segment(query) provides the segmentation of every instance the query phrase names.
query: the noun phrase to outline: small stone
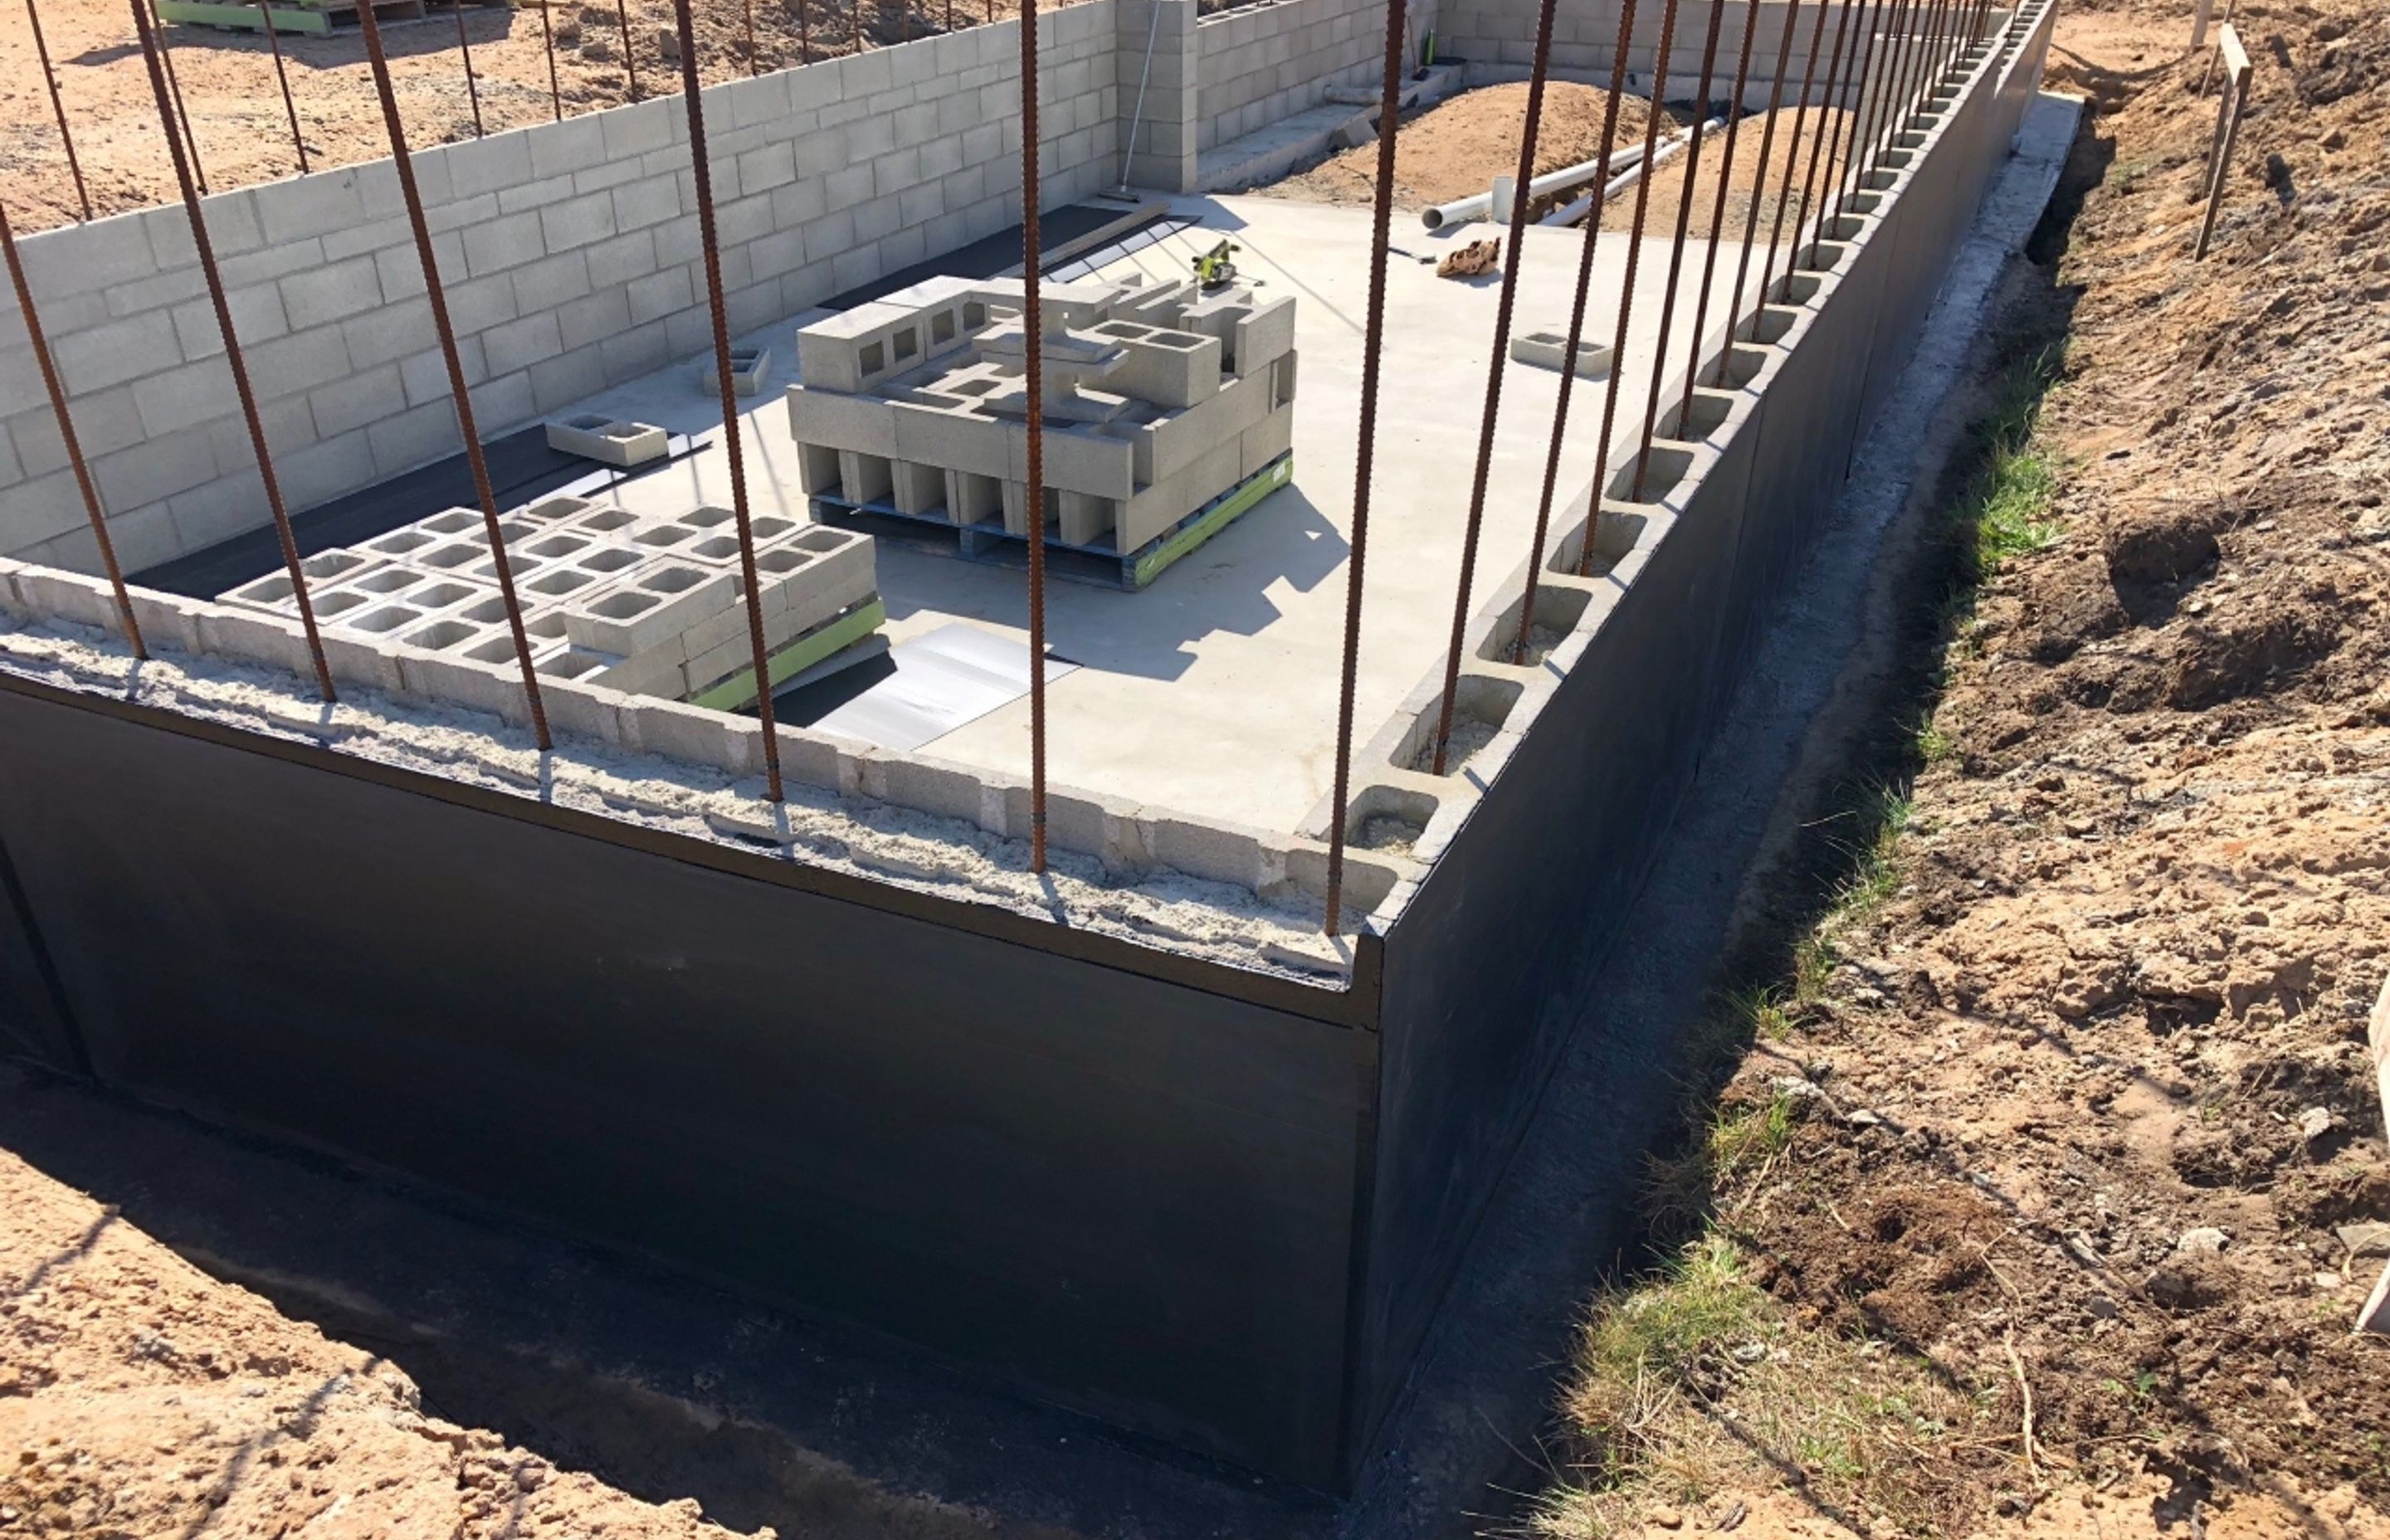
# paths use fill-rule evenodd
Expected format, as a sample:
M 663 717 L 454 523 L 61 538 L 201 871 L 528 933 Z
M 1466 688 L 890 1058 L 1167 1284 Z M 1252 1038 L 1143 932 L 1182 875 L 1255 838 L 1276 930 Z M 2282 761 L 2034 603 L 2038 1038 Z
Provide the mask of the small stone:
M 2091 1315 L 2100 1320 L 2113 1319 L 2118 1315 L 2118 1307 L 2114 1301 L 2103 1296 L 2095 1296 L 2088 1303 L 2087 1307 Z
M 1683 1522 L 1683 1517 L 1680 1511 L 1673 1508 L 1662 1507 L 1651 1510 L 1648 1517 L 1648 1521 L 1658 1528 L 1674 1531 L 1680 1528 Z
M 2335 1272 L 2325 1271 L 2313 1274 L 2312 1282 L 2318 1290 L 2325 1291 L 2334 1291 L 2343 1287 L 2344 1280 L 2341 1275 Z
M 1848 1124 L 1855 1127 L 1868 1127 L 1880 1125 L 1884 1122 L 1880 1114 L 1869 1109 L 1857 1109 L 1845 1114 L 1844 1120 Z
M 2189 1254 L 2219 1254 L 2229 1243 L 2229 1238 L 2223 1229 L 2212 1226 L 2202 1226 L 2184 1231 L 2178 1236 L 2176 1248 L 2178 1252 Z
M 2352 1259 L 2390 1257 L 2390 1223 L 2366 1222 L 2339 1226 L 2335 1233 Z
M 657 32 L 658 50 L 661 57 L 667 60 L 677 60 L 680 55 L 679 41 L 676 27 L 658 27 Z
M 2303 1139 L 2311 1142 L 2322 1136 L 2335 1127 L 2338 1120 L 2329 1109 L 2318 1106 L 2304 1110 L 2298 1116 L 2297 1124 Z

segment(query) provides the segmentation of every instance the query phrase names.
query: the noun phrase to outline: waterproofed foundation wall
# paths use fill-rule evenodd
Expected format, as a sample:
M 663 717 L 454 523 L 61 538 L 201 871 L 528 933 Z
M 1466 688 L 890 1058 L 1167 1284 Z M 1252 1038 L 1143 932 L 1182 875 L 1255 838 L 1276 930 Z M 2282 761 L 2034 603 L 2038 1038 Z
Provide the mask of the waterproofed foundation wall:
M 2051 0 L 2038 0 L 1906 124 L 1877 177 L 1779 281 L 1684 422 L 1666 423 L 1642 497 L 1622 454 L 1604 498 L 1581 498 L 1538 584 L 1562 642 L 1535 669 L 1500 661 L 1526 572 L 1496 585 L 1471 629 L 1463 687 L 1508 704 L 1479 789 L 1442 788 L 1425 873 L 1356 944 L 1351 980 L 1334 988 L 1252 971 L 138 705 L 0 669 L 0 1020 L 14 1050 L 163 1101 L 323 1147 L 649 1253 L 799 1309 L 859 1321 L 979 1366 L 1001 1382 L 1219 1457 L 1333 1491 L 1351 1482 L 1401 1388 L 1457 1262 L 1699 761 L 1764 612 L 1844 479 L 1869 408 L 1897 375 L 2037 78 Z M 1442 681 L 1433 674 L 1358 754 L 1356 785 L 1398 787 Z M 1589 522 L 1600 574 L 1571 576 Z

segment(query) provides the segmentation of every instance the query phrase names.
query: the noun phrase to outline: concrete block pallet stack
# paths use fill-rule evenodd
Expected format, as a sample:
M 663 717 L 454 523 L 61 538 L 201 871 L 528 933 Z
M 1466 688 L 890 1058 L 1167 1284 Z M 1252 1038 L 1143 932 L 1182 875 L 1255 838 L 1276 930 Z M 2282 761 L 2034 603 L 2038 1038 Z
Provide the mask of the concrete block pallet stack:
M 644 518 L 578 497 L 558 496 L 513 511 L 499 522 L 538 673 L 646 696 L 734 707 L 753 699 L 752 646 L 731 512 L 707 505 L 668 518 Z M 353 547 L 315 553 L 303 563 L 317 620 L 325 634 L 408 653 L 451 656 L 483 664 L 511 663 L 515 647 L 479 512 L 456 507 L 401 527 Z M 872 540 L 862 534 L 765 516 L 752 521 L 765 643 L 776 682 L 875 632 L 882 619 Z M 289 579 L 277 571 L 224 594 L 219 602 L 289 619 L 299 613 Z

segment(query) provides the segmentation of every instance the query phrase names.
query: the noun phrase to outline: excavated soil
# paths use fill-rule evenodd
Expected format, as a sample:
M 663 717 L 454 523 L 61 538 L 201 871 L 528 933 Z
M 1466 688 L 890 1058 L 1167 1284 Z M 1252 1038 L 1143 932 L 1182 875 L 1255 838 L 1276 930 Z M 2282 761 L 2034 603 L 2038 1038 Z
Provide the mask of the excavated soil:
M 409 143 L 418 147 L 475 138 L 474 92 L 482 133 L 499 131 L 590 111 L 680 91 L 679 63 L 660 44 L 675 23 L 669 0 L 557 4 L 465 8 L 474 80 L 469 92 L 453 13 L 382 30 Z M 38 0 L 40 17 L 82 173 L 96 216 L 172 200 L 178 196 L 132 13 L 119 0 Z M 700 78 L 708 84 L 875 46 L 906 41 L 1017 13 L 1014 0 L 693 0 Z M 263 35 L 180 25 L 162 30 L 209 189 L 219 190 L 294 175 L 300 169 L 272 56 Z M 8 188 L 10 218 L 23 231 L 78 219 L 82 212 L 29 27 L 15 20 L 0 35 L 0 174 Z M 314 170 L 376 159 L 391 153 L 360 34 L 353 29 L 326 38 L 279 38 L 302 139 Z M 553 33 L 556 89 L 551 93 L 548 34 Z M 626 21 L 631 64 L 623 58 Z
M 0 1151 L 0 1534 L 33 1536 L 420 1536 L 484 1540 L 535 1534 L 656 1540 L 728 1536 L 687 1498 L 659 1506 L 631 1497 L 586 1475 L 559 1469 L 494 1432 L 464 1428 L 424 1414 L 416 1384 L 386 1362 L 286 1318 L 256 1295 L 208 1277 L 107 1208 Z
M 2186 56 L 2185 7 L 2154 0 L 2088 0 L 2061 13 L 2049 84 L 2090 98 L 2069 183 L 2080 213 L 2044 226 L 2040 292 L 2009 317 L 2011 347 L 2065 339 L 2063 376 L 2047 400 L 2036 441 L 2056 468 L 2058 540 L 2000 567 L 1955 635 L 1908 828 L 1890 857 L 1886 897 L 1838 930 L 1779 1041 L 1762 1043 L 1727 1088 L 1729 1113 L 1794 1098 L 1789 1147 L 1713 1195 L 1797 1328 L 1882 1342 L 1972 1400 L 1921 1468 L 1947 1534 L 2005 1513 L 2075 1511 L 2085 1493 L 2139 1494 L 2106 1512 L 2128 1533 L 2384 1534 L 2390 1510 L 2390 1338 L 2352 1336 L 2350 1324 L 2390 1252 L 2390 1155 L 2364 1036 L 2390 965 L 2390 13 L 2372 0 L 2241 6 L 2256 75 L 2209 260 L 2190 258 L 2217 98 L 2194 95 L 2204 59 Z M 1754 1511 L 1788 1507 L 1821 1471 L 1793 1467 L 1781 1488 L 1745 1495 Z M 2207 1530 L 2238 1505 L 2254 1521 Z

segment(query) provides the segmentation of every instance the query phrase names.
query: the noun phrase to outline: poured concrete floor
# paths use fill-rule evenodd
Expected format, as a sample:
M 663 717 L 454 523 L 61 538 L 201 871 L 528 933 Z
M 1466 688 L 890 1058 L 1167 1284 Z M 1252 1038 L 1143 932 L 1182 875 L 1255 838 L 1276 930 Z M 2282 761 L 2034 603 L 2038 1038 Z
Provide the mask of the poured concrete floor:
M 1300 355 L 1292 481 L 1137 594 L 1066 581 L 1047 584 L 1049 648 L 1082 666 L 1047 691 L 1050 781 L 1202 817 L 1291 830 L 1330 789 L 1368 270 L 1369 212 L 1253 198 L 1178 199 L 1175 211 L 1201 222 L 1101 265 L 1096 276 L 1186 275 L 1190 257 L 1225 237 L 1237 242 L 1239 273 L 1265 297 L 1295 296 Z M 1442 663 L 1450 624 L 1499 290 L 1497 279 L 1442 280 L 1421 261 L 1496 230 L 1476 225 L 1432 237 L 1400 218 L 1394 230 L 1355 738 L 1366 741 L 1413 687 Z M 1507 363 L 1472 609 L 1527 556 L 1560 378 L 1554 370 Z M 882 539 L 878 558 L 893 642 L 957 621 L 1025 635 L 1026 575 L 908 543 Z M 773 350 L 771 384 L 741 412 L 750 499 L 756 512 L 804 514 L 784 403 L 800 317 L 751 335 Z M 1580 231 L 1530 228 L 1511 331 L 1565 328 L 1582 241 Z M 687 363 L 591 399 L 587 408 L 691 432 L 716 426 L 713 389 Z M 1613 440 L 1629 443 L 1639 429 L 1667 270 L 1667 242 L 1644 241 Z M 1022 699 L 921 747 L 921 753 L 1024 776 L 1029 769 L 1028 702 Z M 626 484 L 619 499 L 636 512 L 664 512 L 730 498 L 727 456 L 718 439 L 706 452 Z M 1590 478 L 1607 382 L 1579 380 L 1554 515 Z M 1607 344 L 1613 331 L 1628 243 L 1613 233 L 1599 247 L 1586 335 Z M 1681 378 L 1704 247 L 1689 242 L 1666 374 Z M 1724 252 L 1708 332 L 1721 338 L 1734 252 Z

